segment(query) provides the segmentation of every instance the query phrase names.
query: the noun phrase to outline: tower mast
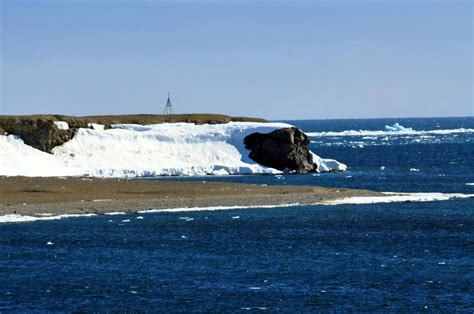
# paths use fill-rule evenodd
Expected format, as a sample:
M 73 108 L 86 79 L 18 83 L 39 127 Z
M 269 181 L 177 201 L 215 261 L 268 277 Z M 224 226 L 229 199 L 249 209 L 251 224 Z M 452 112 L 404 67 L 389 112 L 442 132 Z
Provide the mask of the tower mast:
M 164 111 L 164 115 L 170 115 L 174 114 L 173 107 L 172 109 L 172 104 L 170 100 L 170 94 L 168 91 L 168 96 L 165 107 Z

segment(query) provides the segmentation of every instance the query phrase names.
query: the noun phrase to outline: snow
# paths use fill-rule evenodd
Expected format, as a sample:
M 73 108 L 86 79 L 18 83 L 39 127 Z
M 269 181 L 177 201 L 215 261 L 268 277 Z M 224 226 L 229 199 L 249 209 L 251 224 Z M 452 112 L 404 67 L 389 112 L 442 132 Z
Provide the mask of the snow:
M 65 176 L 80 175 L 82 170 L 68 167 L 66 163 L 55 156 L 39 150 L 27 145 L 18 137 L 14 135 L 0 135 L 0 175 L 11 176 Z
M 51 155 L 24 144 L 20 137 L 0 135 L 0 175 L 13 176 L 82 176 L 105 177 L 137 177 L 171 175 L 207 175 L 246 174 L 261 173 L 274 174 L 282 172 L 275 169 L 259 165 L 248 157 L 249 151 L 244 147 L 243 140 L 247 135 L 255 132 L 268 133 L 281 128 L 291 127 L 289 124 L 278 123 L 231 122 L 227 124 L 197 125 L 190 123 L 171 123 L 148 125 L 118 124 L 107 130 L 83 128 L 77 130 L 73 139 L 60 146 L 54 148 Z M 323 159 L 313 153 L 314 160 L 320 171 L 345 170 L 347 167 L 333 159 Z
M 318 167 L 319 172 L 338 171 L 345 171 L 347 170 L 347 166 L 333 159 L 323 159 L 321 158 L 317 155 L 312 152 L 310 152 L 312 156 L 313 160 L 314 163 L 317 164 L 317 169 Z
M 88 127 L 95 130 L 104 130 L 104 128 L 105 126 L 101 124 L 93 123 L 88 123 Z
M 69 128 L 69 126 L 67 122 L 61 121 L 55 121 L 54 123 L 58 129 L 63 130 L 68 130 Z

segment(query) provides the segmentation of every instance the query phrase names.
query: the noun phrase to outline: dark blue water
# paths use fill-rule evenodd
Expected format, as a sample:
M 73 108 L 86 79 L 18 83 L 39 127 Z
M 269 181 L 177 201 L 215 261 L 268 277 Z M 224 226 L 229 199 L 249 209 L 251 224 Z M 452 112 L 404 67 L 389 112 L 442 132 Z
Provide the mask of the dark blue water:
M 318 311 L 416 311 L 473 312 L 474 305 L 474 199 L 457 199 L 441 202 L 324 206 L 305 206 L 281 208 L 146 214 L 137 215 L 103 216 L 0 225 L 0 311 L 163 311 L 219 311 L 274 310 L 303 312 Z M 311 135 L 312 149 L 322 156 L 333 157 L 348 164 L 350 171 L 338 174 L 263 176 L 241 176 L 222 178 L 189 178 L 185 180 L 222 180 L 268 184 L 296 184 L 371 188 L 382 191 L 434 192 L 473 194 L 474 190 L 474 153 L 473 133 L 468 131 L 447 134 L 415 133 L 408 135 L 373 134 L 369 135 L 347 135 L 347 130 L 383 130 L 385 124 L 394 124 L 391 120 L 335 120 L 331 121 L 292 121 Z M 448 119 L 397 119 L 400 124 L 418 130 L 474 129 L 474 118 Z M 320 134 L 329 131 L 342 134 Z

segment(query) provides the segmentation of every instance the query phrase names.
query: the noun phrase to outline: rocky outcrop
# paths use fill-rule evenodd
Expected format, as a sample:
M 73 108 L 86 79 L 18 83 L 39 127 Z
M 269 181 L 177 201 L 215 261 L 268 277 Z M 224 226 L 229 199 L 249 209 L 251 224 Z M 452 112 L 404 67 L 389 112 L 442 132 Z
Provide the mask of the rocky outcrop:
M 262 165 L 284 171 L 284 170 L 295 171 L 301 173 L 310 172 L 314 172 L 318 170 L 316 165 L 313 161 L 308 146 L 310 142 L 308 136 L 295 127 L 279 129 L 267 134 L 257 133 L 252 133 L 244 138 L 245 147 L 250 151 L 249 158 Z
M 20 137 L 26 144 L 43 151 L 50 153 L 53 148 L 71 139 L 74 135 L 75 129 L 61 130 L 56 126 L 52 120 L 38 119 L 15 119 L 10 119 L 1 121 L 0 128 L 2 133 L 12 134 Z

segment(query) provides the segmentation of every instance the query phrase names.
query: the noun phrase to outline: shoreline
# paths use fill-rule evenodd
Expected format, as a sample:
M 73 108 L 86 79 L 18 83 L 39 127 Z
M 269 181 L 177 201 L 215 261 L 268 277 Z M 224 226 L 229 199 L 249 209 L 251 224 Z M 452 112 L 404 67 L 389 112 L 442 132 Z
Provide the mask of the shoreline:
M 133 213 L 141 211 L 156 210 L 167 210 L 183 208 L 230 207 L 286 206 L 290 204 L 314 204 L 354 197 L 383 196 L 384 194 L 375 191 L 339 188 L 327 188 L 312 186 L 274 186 L 223 182 L 159 181 L 91 178 L 87 177 L 0 177 L 0 216 L 13 215 L 40 217 L 47 215 L 69 215 L 102 214 L 117 212 Z

